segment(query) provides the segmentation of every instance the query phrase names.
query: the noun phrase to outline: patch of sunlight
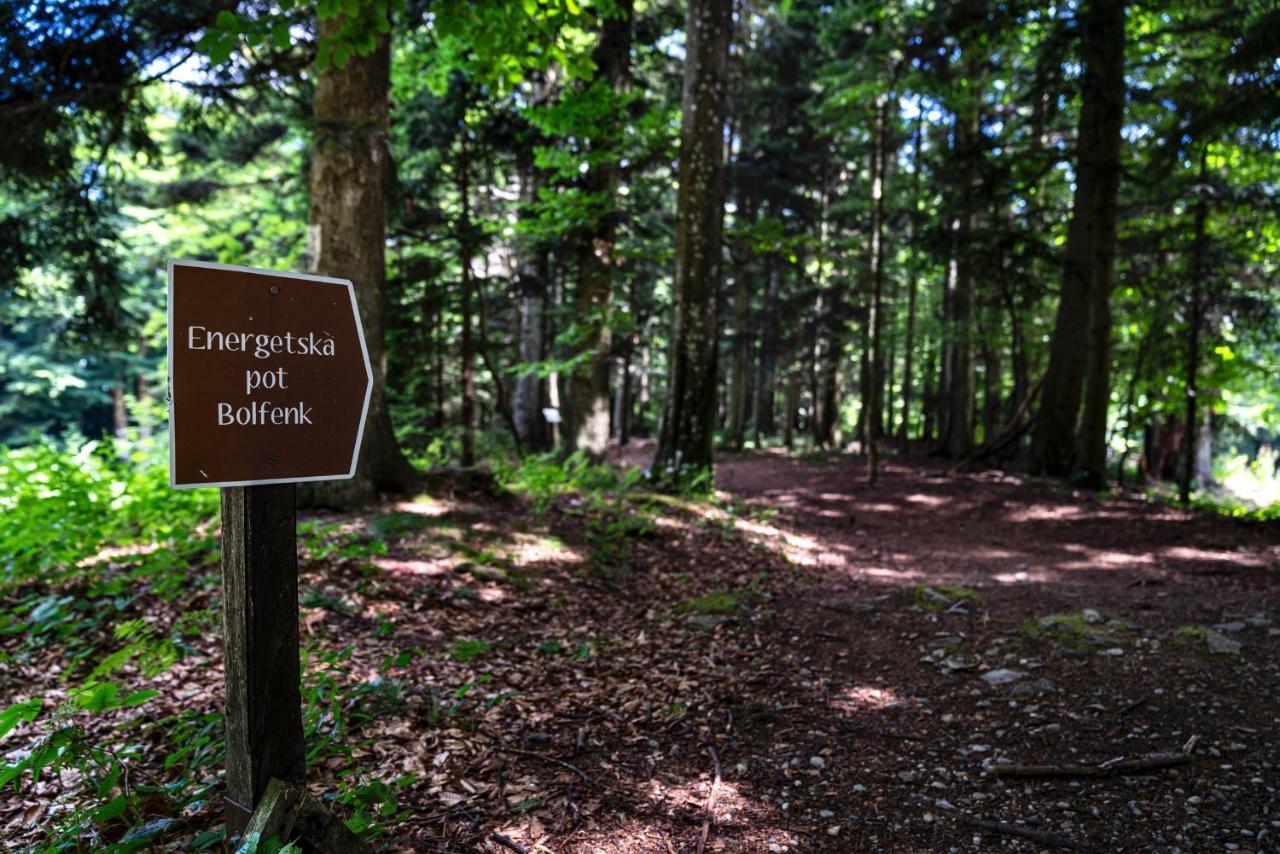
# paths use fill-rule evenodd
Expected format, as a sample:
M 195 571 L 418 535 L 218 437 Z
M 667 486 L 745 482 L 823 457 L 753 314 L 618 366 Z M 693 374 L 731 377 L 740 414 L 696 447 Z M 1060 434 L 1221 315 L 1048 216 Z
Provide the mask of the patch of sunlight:
M 665 810 L 673 810 L 685 805 L 701 808 L 706 804 L 712 780 L 709 775 L 706 779 L 675 783 L 665 783 L 656 776 L 649 781 L 638 785 L 639 794 Z M 756 804 L 743 796 L 737 783 L 726 781 L 723 777 L 730 769 L 722 768 L 722 776 L 715 803 L 713 819 L 721 823 L 732 821 L 736 815 L 740 816 Z
M 976 549 L 970 553 L 971 557 L 981 560 L 1002 560 L 1013 559 L 1019 556 L 1019 553 L 1003 549 L 988 547 Z
M 947 499 L 940 496 L 916 493 L 905 497 L 906 502 L 933 507 L 939 506 L 947 503 Z
M 511 559 L 518 567 L 543 562 L 569 562 L 580 563 L 585 559 L 581 553 L 565 544 L 556 537 L 517 533 L 512 538 L 513 542 L 508 550 Z
M 1208 549 L 1185 546 L 1172 546 L 1164 549 L 1163 554 L 1170 559 L 1184 561 L 1224 562 L 1259 568 L 1265 566 L 1265 562 L 1261 555 L 1253 552 L 1242 552 L 1233 550 L 1217 549 Z
M 139 557 L 152 554 L 160 548 L 158 543 L 153 542 L 119 546 L 112 546 L 104 547 L 95 554 L 85 558 L 77 563 L 78 568 L 86 568 L 100 564 L 130 558 Z
M 1009 573 L 1003 573 L 995 574 L 992 578 L 997 582 L 1003 584 L 1021 584 L 1031 582 L 1045 582 L 1050 580 L 1050 574 L 1040 570 L 1030 571 L 1023 569 Z
M 859 685 L 850 687 L 840 692 L 831 702 L 834 707 L 843 710 L 854 710 L 881 709 L 904 701 L 896 692 L 891 689 L 867 685 Z
M 479 589 L 476 596 L 481 600 L 489 604 L 498 603 L 504 601 L 508 598 L 508 593 L 504 588 L 494 585 L 488 585 Z
M 450 571 L 452 562 L 447 560 L 432 560 L 400 559 L 384 557 L 374 557 L 371 561 L 374 566 L 383 571 L 399 574 L 431 576 L 445 574 Z
M 897 580 L 910 580 L 923 577 L 923 573 L 912 570 L 901 570 L 882 567 L 860 567 L 858 572 L 862 575 Z
M 901 508 L 894 504 L 882 502 L 871 504 L 863 503 L 858 505 L 858 509 L 871 512 L 888 513 L 895 513 L 900 512 Z
M 672 517 L 661 515 L 655 515 L 652 520 L 657 527 L 670 529 L 680 531 L 693 531 L 692 526 L 686 522 Z
M 426 516 L 441 516 L 447 514 L 451 508 L 449 504 L 426 494 L 417 496 L 412 499 L 396 502 L 393 506 L 396 511 Z
M 1218 461 L 1218 467 L 1220 471 L 1219 478 L 1224 489 L 1237 499 L 1259 507 L 1266 507 L 1280 502 L 1280 471 L 1277 460 L 1280 456 L 1280 449 L 1263 448 L 1252 465 L 1244 454 Z
M 1077 518 L 1083 516 L 1083 508 L 1070 505 L 1053 505 L 1035 504 L 1018 511 L 1009 512 L 1005 517 L 1008 522 L 1056 521 Z

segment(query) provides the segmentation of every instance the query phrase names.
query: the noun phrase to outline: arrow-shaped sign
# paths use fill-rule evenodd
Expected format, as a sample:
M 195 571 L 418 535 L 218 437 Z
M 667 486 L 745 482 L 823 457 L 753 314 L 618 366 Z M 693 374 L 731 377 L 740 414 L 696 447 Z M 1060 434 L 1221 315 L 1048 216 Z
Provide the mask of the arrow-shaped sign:
M 372 373 L 351 281 L 194 261 L 172 261 L 169 265 L 168 322 L 171 462 L 171 483 L 175 488 L 220 487 L 353 478 L 372 389 Z

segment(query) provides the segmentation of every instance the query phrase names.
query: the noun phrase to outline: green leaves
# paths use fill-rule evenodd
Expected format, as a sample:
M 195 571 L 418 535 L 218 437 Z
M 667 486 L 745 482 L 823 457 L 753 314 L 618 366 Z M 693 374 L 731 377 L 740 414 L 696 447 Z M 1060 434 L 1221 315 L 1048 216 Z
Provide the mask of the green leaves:
M 0 738 L 2 738 L 21 723 L 29 723 L 35 719 L 43 706 L 43 700 L 38 698 L 13 704 L 0 713 Z

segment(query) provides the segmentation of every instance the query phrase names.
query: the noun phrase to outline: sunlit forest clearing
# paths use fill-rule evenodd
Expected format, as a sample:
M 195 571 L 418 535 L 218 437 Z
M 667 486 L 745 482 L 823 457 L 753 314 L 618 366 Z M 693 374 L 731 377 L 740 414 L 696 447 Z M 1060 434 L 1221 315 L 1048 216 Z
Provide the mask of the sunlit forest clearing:
M 31 851 L 777 852 L 781 851 L 1280 850 L 1280 576 L 1280 10 L 1267 2 L 1065 3 L 658 0 L 225 0 L 0 0 L 0 798 L 3 847 Z

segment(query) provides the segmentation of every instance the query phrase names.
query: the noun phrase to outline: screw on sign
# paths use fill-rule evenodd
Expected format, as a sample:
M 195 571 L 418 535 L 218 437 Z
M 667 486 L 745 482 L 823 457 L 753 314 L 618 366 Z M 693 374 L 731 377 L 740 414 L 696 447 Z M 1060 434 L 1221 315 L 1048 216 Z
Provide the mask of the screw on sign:
M 296 482 L 352 478 L 355 474 L 372 387 L 372 373 L 351 281 L 192 261 L 169 263 L 168 306 L 171 484 L 174 488 L 220 487 L 222 504 L 222 562 L 226 706 L 226 809 L 228 843 L 233 850 L 254 834 L 301 837 L 313 847 L 355 852 L 369 847 L 305 794 L 305 753 L 301 715 L 296 552 Z

